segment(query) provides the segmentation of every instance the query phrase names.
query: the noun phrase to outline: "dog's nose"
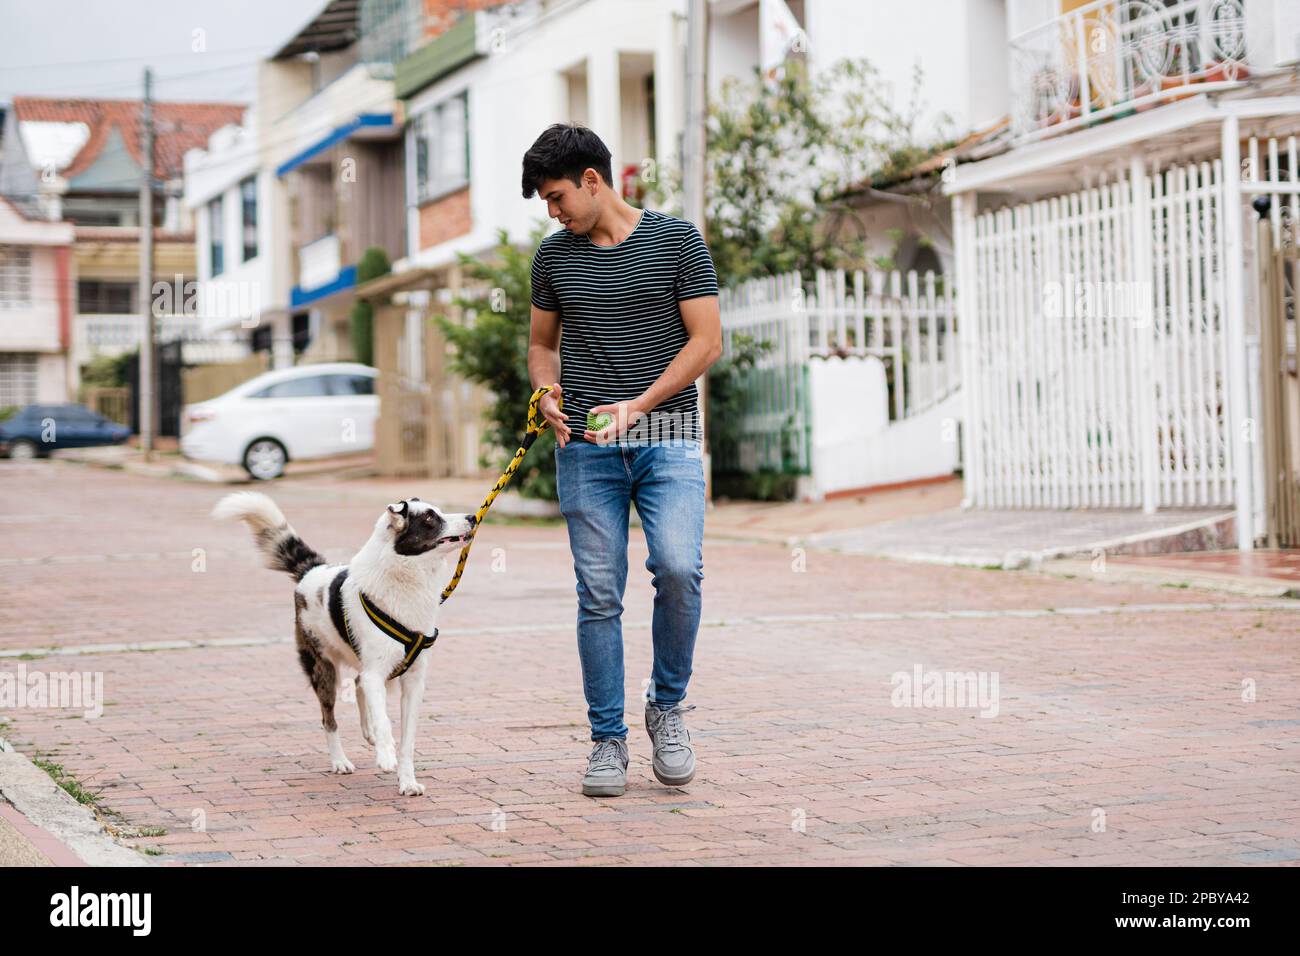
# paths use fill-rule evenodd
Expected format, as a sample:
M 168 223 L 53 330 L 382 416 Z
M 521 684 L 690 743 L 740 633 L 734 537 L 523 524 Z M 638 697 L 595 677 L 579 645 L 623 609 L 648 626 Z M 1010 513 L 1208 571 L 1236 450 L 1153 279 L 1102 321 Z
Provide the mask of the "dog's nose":
M 470 528 L 476 527 L 476 517 L 473 515 L 468 515 L 467 520 Z

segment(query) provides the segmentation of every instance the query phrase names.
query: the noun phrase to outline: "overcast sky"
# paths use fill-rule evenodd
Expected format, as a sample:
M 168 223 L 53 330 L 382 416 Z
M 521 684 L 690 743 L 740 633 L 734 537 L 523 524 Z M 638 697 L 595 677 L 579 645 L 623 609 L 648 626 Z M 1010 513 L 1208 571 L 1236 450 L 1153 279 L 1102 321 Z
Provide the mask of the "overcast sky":
M 255 63 L 276 49 L 327 4 L 326 0 L 0 0 L 0 103 L 22 95 L 76 98 L 95 97 L 125 99 L 141 97 L 143 67 L 154 68 L 154 97 L 160 100 L 251 102 L 255 94 Z

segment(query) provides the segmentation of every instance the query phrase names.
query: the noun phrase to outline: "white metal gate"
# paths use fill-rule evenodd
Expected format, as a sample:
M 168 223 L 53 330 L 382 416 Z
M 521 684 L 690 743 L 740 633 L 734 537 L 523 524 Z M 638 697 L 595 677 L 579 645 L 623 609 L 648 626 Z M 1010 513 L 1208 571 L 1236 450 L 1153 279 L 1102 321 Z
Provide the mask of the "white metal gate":
M 1157 175 L 1123 178 L 1083 191 L 978 215 L 967 234 L 973 241 L 966 274 L 973 283 L 963 316 L 968 420 L 968 490 L 975 506 L 1020 508 L 1217 506 L 1232 504 L 1234 464 L 1227 412 L 1221 166 L 1218 161 L 1170 168 Z

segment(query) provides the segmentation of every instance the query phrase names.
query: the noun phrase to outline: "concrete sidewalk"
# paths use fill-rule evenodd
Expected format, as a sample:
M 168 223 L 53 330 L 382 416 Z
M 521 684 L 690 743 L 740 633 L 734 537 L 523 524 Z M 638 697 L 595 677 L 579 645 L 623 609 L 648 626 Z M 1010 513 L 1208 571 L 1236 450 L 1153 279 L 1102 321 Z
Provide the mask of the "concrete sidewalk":
M 0 737 L 0 866 L 144 866 L 148 858 L 115 842 L 92 812 L 80 804 L 43 770 Z
M 43 834 L 31 832 L 24 827 L 25 820 L 9 804 L 0 802 L 0 867 L 29 866 L 53 866 L 50 856 L 38 849 L 37 844 L 43 842 Z

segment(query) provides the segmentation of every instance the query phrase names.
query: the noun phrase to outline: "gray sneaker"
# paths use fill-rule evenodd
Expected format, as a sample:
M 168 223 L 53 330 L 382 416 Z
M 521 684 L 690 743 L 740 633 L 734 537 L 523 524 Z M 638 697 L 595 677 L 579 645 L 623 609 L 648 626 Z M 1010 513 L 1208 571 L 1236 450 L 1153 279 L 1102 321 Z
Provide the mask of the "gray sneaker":
M 656 778 L 666 786 L 682 786 L 692 781 L 695 771 L 695 759 L 690 737 L 682 718 L 683 714 L 694 709 L 694 705 L 684 706 L 680 703 L 668 710 L 661 710 L 648 702 L 646 706 L 645 719 L 646 728 L 653 745 L 652 767 Z
M 629 758 L 626 740 L 622 738 L 610 738 L 595 742 L 589 761 L 587 772 L 583 779 L 582 791 L 585 796 L 620 796 L 624 793 L 626 782 L 626 774 Z

